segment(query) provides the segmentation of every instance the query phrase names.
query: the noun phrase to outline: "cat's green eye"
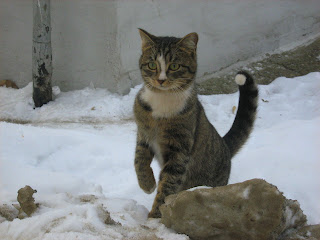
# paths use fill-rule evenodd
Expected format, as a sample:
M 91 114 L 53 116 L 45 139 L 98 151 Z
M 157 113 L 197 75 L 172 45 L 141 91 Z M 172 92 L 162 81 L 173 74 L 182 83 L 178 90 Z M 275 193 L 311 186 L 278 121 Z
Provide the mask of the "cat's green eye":
M 169 69 L 173 71 L 175 71 L 179 69 L 180 67 L 180 65 L 175 63 L 173 63 L 169 65 Z
M 157 66 L 155 62 L 149 62 L 148 64 L 148 68 L 152 70 L 154 70 L 158 67 Z

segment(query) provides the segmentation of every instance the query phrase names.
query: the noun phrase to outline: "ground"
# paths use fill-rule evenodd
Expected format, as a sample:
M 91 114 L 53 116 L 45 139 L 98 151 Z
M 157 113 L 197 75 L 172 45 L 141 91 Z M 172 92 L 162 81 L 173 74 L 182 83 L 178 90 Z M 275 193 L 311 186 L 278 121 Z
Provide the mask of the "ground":
M 216 76 L 198 84 L 200 94 L 219 94 L 232 93 L 237 91 L 237 86 L 232 83 L 234 77 L 237 71 L 244 69 L 248 70 L 253 76 L 255 80 L 258 84 L 268 84 L 277 78 L 282 76 L 290 78 L 305 75 L 311 72 L 320 72 L 320 37 L 299 47 L 278 53 L 268 54 L 261 60 L 256 61 L 249 63 L 240 64 L 242 67 L 235 67 L 226 73 L 222 68 L 216 75 Z

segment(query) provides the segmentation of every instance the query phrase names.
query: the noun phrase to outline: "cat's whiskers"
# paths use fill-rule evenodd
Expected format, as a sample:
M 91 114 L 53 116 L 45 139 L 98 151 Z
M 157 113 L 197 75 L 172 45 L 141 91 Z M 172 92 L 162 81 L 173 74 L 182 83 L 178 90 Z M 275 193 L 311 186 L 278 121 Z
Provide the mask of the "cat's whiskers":
M 184 82 L 186 81 L 182 81 L 176 80 L 178 81 L 175 81 L 173 86 L 172 87 L 173 91 L 174 89 L 176 93 L 181 94 L 187 94 L 187 95 L 189 94 L 187 90 L 191 87 L 192 87 L 191 85 L 186 88 L 182 87 L 184 86 L 188 84 L 189 83 Z

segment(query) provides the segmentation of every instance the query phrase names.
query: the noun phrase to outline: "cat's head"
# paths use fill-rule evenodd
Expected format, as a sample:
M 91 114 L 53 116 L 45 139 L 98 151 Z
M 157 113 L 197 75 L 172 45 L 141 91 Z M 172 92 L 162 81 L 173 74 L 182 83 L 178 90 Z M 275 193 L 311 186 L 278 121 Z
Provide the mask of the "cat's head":
M 197 68 L 197 58 L 196 54 L 198 38 L 197 33 L 191 33 L 182 38 L 170 37 L 157 37 L 139 28 L 140 35 L 142 40 L 142 53 L 139 62 L 141 74 L 146 86 L 153 91 L 168 91 L 172 92 L 183 91 L 187 89 L 193 84 Z

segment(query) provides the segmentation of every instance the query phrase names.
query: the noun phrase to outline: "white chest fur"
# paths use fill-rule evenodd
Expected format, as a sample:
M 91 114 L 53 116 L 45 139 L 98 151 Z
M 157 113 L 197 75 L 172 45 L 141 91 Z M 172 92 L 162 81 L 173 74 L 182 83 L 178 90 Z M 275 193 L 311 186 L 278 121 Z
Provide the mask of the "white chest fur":
M 174 93 L 170 92 L 154 92 L 145 87 L 144 90 L 141 95 L 142 100 L 149 104 L 150 105 L 152 109 L 152 113 L 153 117 L 158 118 L 168 118 L 173 116 L 177 114 L 183 110 L 186 104 L 187 100 L 191 95 L 192 91 L 192 87 L 191 87 L 183 92 Z
M 153 140 L 150 145 L 151 145 L 152 149 L 153 150 L 155 154 L 155 158 L 156 158 L 159 164 L 161 169 L 163 168 L 164 164 L 164 163 L 162 155 L 160 146 L 156 140 Z

